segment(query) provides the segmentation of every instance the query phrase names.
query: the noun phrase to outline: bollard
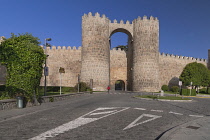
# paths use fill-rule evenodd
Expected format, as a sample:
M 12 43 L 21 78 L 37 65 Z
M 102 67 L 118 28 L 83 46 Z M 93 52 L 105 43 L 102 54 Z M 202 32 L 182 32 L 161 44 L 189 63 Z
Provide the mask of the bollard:
M 23 108 L 23 97 L 21 96 L 17 96 L 17 107 L 19 108 Z

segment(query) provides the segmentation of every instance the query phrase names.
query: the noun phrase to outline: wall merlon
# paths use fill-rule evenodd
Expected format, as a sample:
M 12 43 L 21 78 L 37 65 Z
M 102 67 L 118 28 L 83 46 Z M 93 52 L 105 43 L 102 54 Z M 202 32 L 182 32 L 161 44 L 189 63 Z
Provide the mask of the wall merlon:
M 202 58 L 196 58 L 192 57 L 182 56 L 171 54 L 160 53 L 160 56 L 167 57 L 171 57 L 172 58 L 173 57 L 174 58 L 186 60 L 192 60 L 195 61 L 193 60 L 203 62 L 207 62 L 207 60 Z
M 117 20 L 115 19 L 114 18 L 113 23 L 117 23 Z
M 58 46 L 57 49 L 60 50 L 61 48 L 61 46 Z
M 97 11 L 95 14 L 95 17 L 100 17 L 100 15 Z
M 120 20 L 120 24 L 124 24 L 124 21 L 122 20 Z
M 62 46 L 61 49 L 66 50 L 68 48 L 66 46 Z
M 88 14 L 88 17 L 92 17 L 92 13 L 90 11 Z
M 154 20 L 154 17 L 152 16 L 150 16 L 150 20 Z
M 143 20 L 147 20 L 147 16 L 145 14 L 143 17 Z
M 56 46 L 52 46 L 51 48 L 52 50 L 56 50 Z

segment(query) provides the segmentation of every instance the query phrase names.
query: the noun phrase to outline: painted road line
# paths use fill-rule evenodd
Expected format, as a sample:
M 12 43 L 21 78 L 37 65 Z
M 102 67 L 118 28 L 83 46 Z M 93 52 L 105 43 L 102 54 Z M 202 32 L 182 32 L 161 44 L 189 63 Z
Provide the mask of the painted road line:
M 183 114 L 175 112 L 170 111 L 169 113 L 177 115 L 183 115 Z
M 90 114 L 90 116 L 95 115 L 107 114 L 112 113 L 118 110 L 113 110 L 115 111 L 110 111 L 102 112 L 94 113 Z
M 162 116 L 153 115 L 149 114 L 143 114 L 140 116 L 126 127 L 122 130 L 126 130 L 139 125 L 142 124 L 143 124 L 156 119 L 162 117 Z M 150 119 L 145 120 L 141 122 L 137 123 L 139 120 L 143 118 L 144 117 L 150 117 Z
M 28 140 L 46 140 L 48 138 L 52 138 L 60 134 L 64 133 L 69 130 L 77 128 L 81 126 L 92 122 L 109 116 L 123 111 L 129 109 L 129 107 L 113 107 L 107 108 L 107 107 L 105 108 L 99 108 L 92 111 L 74 120 L 64 124 L 55 128 L 45 132 L 37 136 L 30 139 Z M 97 113 L 100 114 L 100 110 L 101 112 L 102 110 L 101 114 L 103 114 L 103 116 L 101 116 L 94 118 L 92 118 L 90 117 Z M 112 110 L 110 109 L 115 109 L 112 111 L 105 111 L 104 113 L 104 110 Z
M 195 117 L 203 117 L 205 116 L 199 115 L 190 115 L 188 116 Z
M 163 110 L 153 110 L 153 109 L 150 111 L 157 112 L 163 112 Z
M 144 108 L 135 108 L 133 109 L 142 110 L 147 110 Z

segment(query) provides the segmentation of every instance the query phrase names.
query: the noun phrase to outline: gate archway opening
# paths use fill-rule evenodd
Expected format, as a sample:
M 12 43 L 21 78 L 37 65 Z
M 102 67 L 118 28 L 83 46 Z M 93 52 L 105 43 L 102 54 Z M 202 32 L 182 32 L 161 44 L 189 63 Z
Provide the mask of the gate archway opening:
M 111 87 L 116 86 L 115 81 L 119 79 L 121 79 L 121 81 L 125 81 L 123 90 L 127 90 L 131 91 L 132 89 L 132 76 L 133 58 L 133 38 L 131 33 L 127 30 L 123 28 L 118 28 L 114 30 L 113 30 L 110 35 L 110 48 L 113 49 L 120 51 L 124 51 L 124 57 L 121 53 L 121 55 L 117 55 L 118 57 L 117 59 L 115 56 L 115 58 L 118 63 L 110 63 L 110 83 Z M 111 53 L 110 57 L 110 62 L 114 61 L 115 60 L 111 60 L 112 59 L 112 55 Z M 114 38 L 111 37 L 114 35 Z M 115 46 L 112 45 L 114 44 Z M 113 39 L 115 40 L 112 40 Z M 115 89 L 116 91 L 116 88 Z
M 117 80 L 115 83 L 115 90 L 119 90 L 124 91 L 125 89 L 125 82 L 122 80 Z

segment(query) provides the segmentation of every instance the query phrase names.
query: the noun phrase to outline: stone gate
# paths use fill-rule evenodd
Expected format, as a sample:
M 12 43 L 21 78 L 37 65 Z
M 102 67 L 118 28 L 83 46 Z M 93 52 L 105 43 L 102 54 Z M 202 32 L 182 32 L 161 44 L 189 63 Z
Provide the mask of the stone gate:
M 128 41 L 127 64 L 127 81 L 128 89 L 135 91 L 159 91 L 159 27 L 159 22 L 157 18 L 151 17 L 149 19 L 145 16 L 142 18 L 139 17 L 131 23 L 128 21 L 125 23 L 121 20 L 119 24 L 115 19 L 113 23 L 104 15 L 100 16 L 97 12 L 93 17 L 92 12 L 87 15 L 85 14 L 82 18 L 82 61 L 81 76 L 81 80 L 88 83 L 92 79 L 97 90 L 105 90 L 108 85 L 110 85 L 110 36 L 117 32 L 125 32 L 128 36 Z

